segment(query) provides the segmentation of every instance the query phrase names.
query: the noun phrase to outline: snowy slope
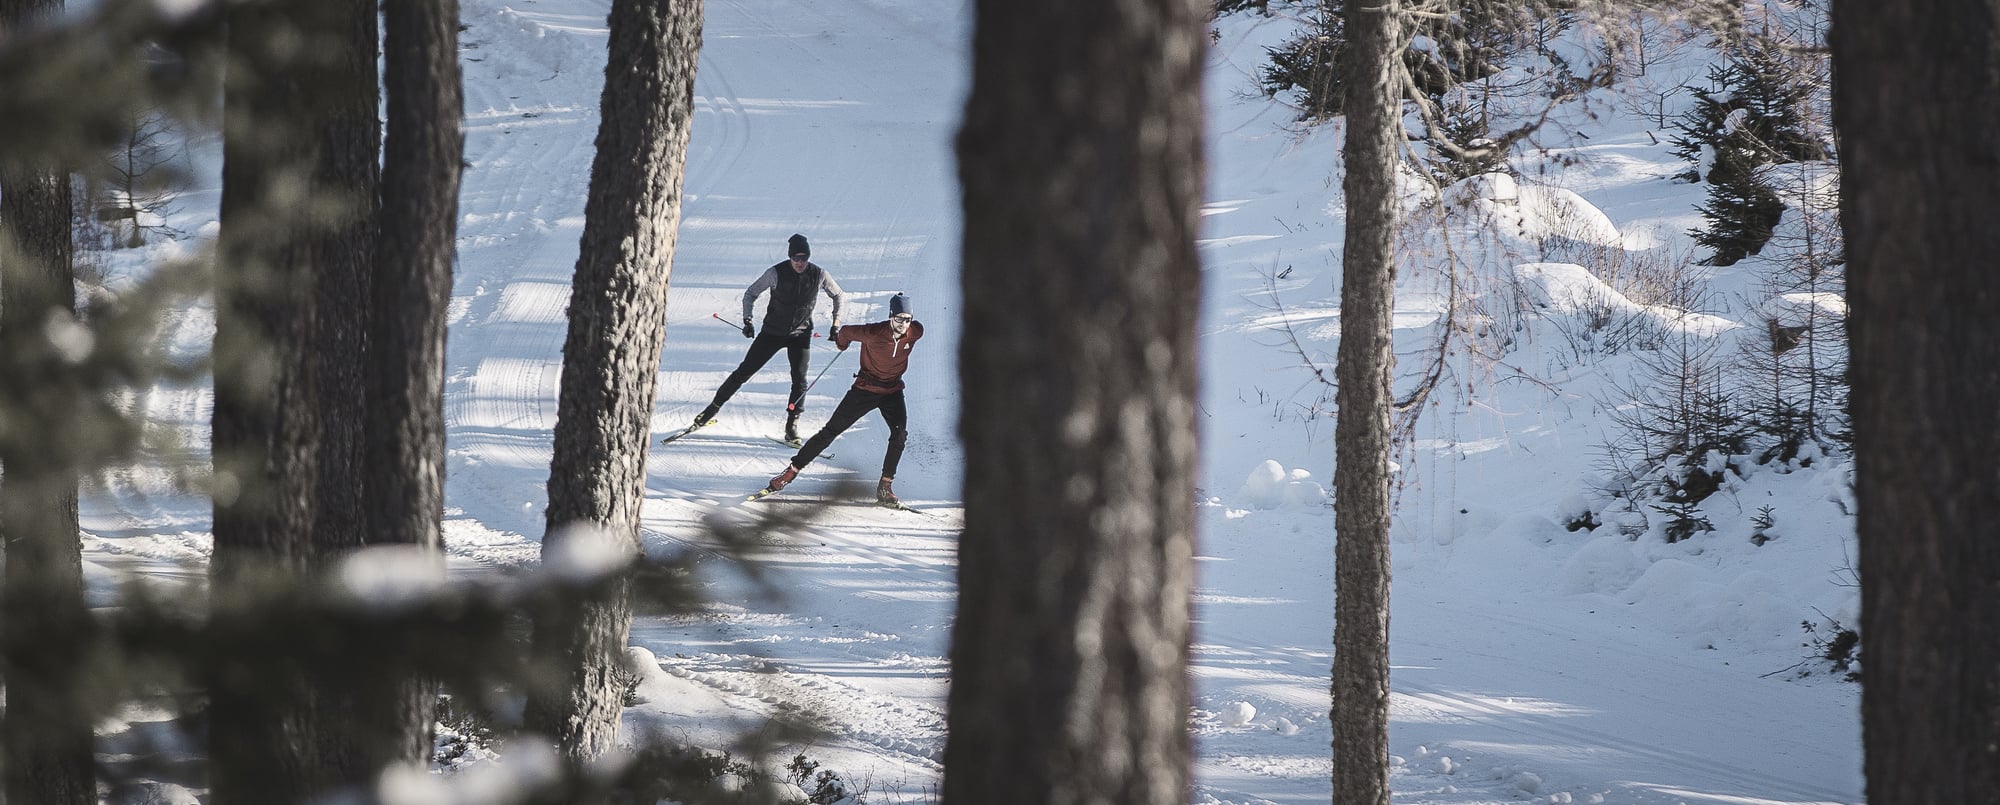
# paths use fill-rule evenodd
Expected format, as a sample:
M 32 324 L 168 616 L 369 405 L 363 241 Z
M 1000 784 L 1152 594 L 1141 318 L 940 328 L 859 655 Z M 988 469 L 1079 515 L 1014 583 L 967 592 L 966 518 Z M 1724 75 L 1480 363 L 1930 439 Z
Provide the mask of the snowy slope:
M 825 724 L 834 743 L 811 754 L 851 778 L 930 780 L 941 748 L 945 635 L 950 616 L 959 456 L 955 438 L 957 197 L 949 142 L 965 76 L 955 57 L 961 21 L 915 4 L 800 5 L 712 1 L 707 7 L 685 193 L 654 426 L 660 434 L 686 425 L 741 358 L 748 341 L 712 316 L 735 322 L 744 286 L 784 255 L 785 238 L 801 232 L 847 294 L 846 323 L 882 320 L 892 294 L 909 293 L 928 329 L 907 377 L 911 424 L 897 491 L 930 516 L 838 505 L 812 524 L 771 536 L 767 560 L 784 600 L 768 600 L 717 557 L 714 623 L 636 623 L 633 641 L 662 659 L 665 669 L 634 718 L 634 729 L 668 726 L 721 747 L 734 728 L 798 707 Z M 466 4 L 467 108 L 469 131 L 458 308 L 450 340 L 451 552 L 487 563 L 531 561 L 537 554 L 568 286 L 580 232 L 603 61 L 605 1 Z M 793 451 L 768 439 L 781 433 L 788 382 L 782 354 L 731 399 L 715 425 L 653 452 L 642 528 L 649 551 L 710 550 L 704 522 L 783 468 Z M 874 483 L 887 429 L 872 415 L 853 428 L 784 495 L 754 505 L 768 511 L 804 513 L 807 502 L 834 496 L 864 504 L 843 482 Z M 857 364 L 823 342 L 811 354 L 812 373 L 826 372 L 808 396 L 803 428 L 816 428 L 847 388 Z M 823 298 L 817 323 L 824 334 L 830 312 Z
M 800 231 L 849 294 L 849 323 L 880 319 L 890 293 L 911 293 L 929 333 L 910 370 L 911 437 L 897 489 L 927 515 L 881 511 L 837 484 L 875 478 L 886 429 L 869 416 L 783 496 L 750 506 L 802 513 L 813 498 L 841 503 L 765 539 L 766 590 L 714 551 L 703 526 L 782 467 L 792 451 L 775 443 L 787 388 L 781 356 L 743 388 L 711 427 L 652 453 L 643 522 L 649 551 L 699 551 L 717 614 L 698 621 L 640 619 L 632 639 L 655 666 L 627 723 L 721 746 L 735 727 L 803 711 L 827 731 L 806 753 L 885 802 L 927 801 L 942 751 L 961 452 L 955 437 L 958 204 L 951 143 L 968 76 L 969 13 L 964 3 L 887 0 L 806 3 L 712 0 L 708 5 L 686 191 L 654 430 L 684 426 L 736 363 L 748 341 L 710 316 L 736 317 L 741 291 Z M 1841 573 L 1851 532 L 1840 462 L 1804 474 L 1756 473 L 1718 496 L 1718 524 L 1774 504 L 1781 537 L 1758 549 L 1735 529 L 1676 544 L 1560 527 L 1579 507 L 1613 515 L 1591 492 L 1607 430 L 1603 395 L 1632 371 L 1629 361 L 1576 362 L 1546 325 L 1524 323 L 1525 340 L 1498 365 L 1458 360 L 1403 456 L 1395 545 L 1393 781 L 1397 802 L 1809 803 L 1861 801 L 1855 687 L 1778 673 L 1802 658 L 1800 623 L 1821 613 L 1851 622 L 1854 596 Z M 1242 93 L 1280 23 L 1228 20 L 1210 51 L 1211 164 L 1201 349 L 1203 419 L 1194 706 L 1199 802 L 1326 802 L 1333 520 L 1320 490 L 1332 476 L 1331 396 L 1304 364 L 1330 370 L 1338 323 L 1339 127 L 1295 135 L 1284 111 Z M 607 0 L 465 0 L 467 171 L 448 357 L 448 551 L 461 566 L 530 564 L 537 558 L 569 278 L 577 252 L 603 66 Z M 1699 191 L 1666 179 L 1680 168 L 1636 121 L 1574 121 L 1577 167 L 1522 181 L 1530 206 L 1506 214 L 1516 232 L 1551 224 L 1545 210 L 1565 206 L 1590 222 L 1582 234 L 1625 249 L 1683 249 Z M 135 469 L 92 502 L 87 558 L 95 573 L 136 565 L 185 573 L 206 553 L 206 507 Z M 1399 296 L 1397 347 L 1406 367 L 1420 362 L 1442 315 L 1437 274 L 1407 266 Z M 1509 280 L 1521 264 L 1548 301 L 1602 291 L 1562 265 L 1500 252 L 1480 264 Z M 207 411 L 202 389 L 161 389 L 145 404 L 202 443 Z M 815 348 L 812 371 L 835 359 L 809 398 L 806 426 L 817 426 L 846 387 L 854 359 Z M 197 343 L 207 320 L 196 308 L 179 323 Z

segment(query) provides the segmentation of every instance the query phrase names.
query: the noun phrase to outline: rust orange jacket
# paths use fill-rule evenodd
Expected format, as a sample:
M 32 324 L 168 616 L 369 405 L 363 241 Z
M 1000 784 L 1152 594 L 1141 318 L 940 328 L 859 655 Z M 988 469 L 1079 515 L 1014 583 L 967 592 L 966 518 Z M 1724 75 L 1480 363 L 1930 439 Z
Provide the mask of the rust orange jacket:
M 905 388 L 901 378 L 907 368 L 910 352 L 925 330 L 921 322 L 913 322 L 901 338 L 896 337 L 888 321 L 840 327 L 835 334 L 835 343 L 839 349 L 846 350 L 850 344 L 860 343 L 860 370 L 855 377 L 854 388 L 880 394 L 896 392 Z

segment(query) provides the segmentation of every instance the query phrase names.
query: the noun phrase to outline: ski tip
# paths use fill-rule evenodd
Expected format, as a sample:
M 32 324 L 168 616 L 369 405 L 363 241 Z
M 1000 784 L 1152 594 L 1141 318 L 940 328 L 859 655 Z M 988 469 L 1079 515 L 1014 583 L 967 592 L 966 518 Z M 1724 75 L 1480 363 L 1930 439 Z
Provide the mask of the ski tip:
M 697 430 L 712 426 L 720 421 L 718 417 L 717 419 L 712 419 L 700 425 L 691 425 L 673 432 L 664 437 L 660 441 L 661 444 L 669 443 L 677 440 Z

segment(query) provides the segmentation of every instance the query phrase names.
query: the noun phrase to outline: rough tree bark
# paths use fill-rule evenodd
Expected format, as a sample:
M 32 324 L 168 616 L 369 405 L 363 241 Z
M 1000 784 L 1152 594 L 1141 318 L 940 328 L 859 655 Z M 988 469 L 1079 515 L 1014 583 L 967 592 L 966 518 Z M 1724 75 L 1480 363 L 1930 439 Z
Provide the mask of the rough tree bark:
M 0 585 L 0 676 L 10 693 L 0 735 L 0 761 L 3 765 L 6 802 L 84 805 L 96 802 L 90 713 L 73 680 L 87 648 L 88 618 L 83 599 L 77 493 L 80 439 L 61 425 L 77 403 L 78 386 L 64 378 L 66 366 L 49 339 L 49 324 L 74 321 L 75 306 L 70 177 L 66 170 L 0 156 L 0 378 L 0 416 L 15 423 L 43 423 L 36 427 L 0 427 L 0 538 L 4 538 L 5 573 Z M 0 0 L 0 41 L 34 23 L 61 14 L 61 0 Z
M 583 231 L 573 284 L 555 431 L 543 554 L 546 559 L 570 540 L 603 538 L 636 557 L 639 548 L 638 525 L 671 266 L 676 241 L 702 19 L 701 0 L 614 0 L 609 16 L 609 54 Z M 614 747 L 622 702 L 623 656 L 631 619 L 630 587 L 621 582 L 601 596 L 536 618 L 533 630 L 535 653 L 561 667 L 561 685 L 529 694 L 527 726 L 555 738 L 563 755 L 573 762 L 589 762 Z
M 961 434 L 971 461 L 965 475 L 966 528 L 961 540 L 943 795 L 945 803 L 1179 803 L 1186 795 L 1190 772 L 1186 731 L 1195 441 L 1195 319 L 1201 281 L 1195 247 L 1203 168 L 1200 76 L 1206 6 L 1197 0 L 1080 3 L 1063 0 L 982 0 L 977 4 L 973 83 L 958 147 L 964 206 Z
M 319 43 L 312 54 L 323 60 L 309 77 L 317 114 L 313 134 L 321 139 L 315 184 L 326 196 L 315 203 L 338 205 L 323 231 L 310 241 L 314 303 L 324 314 L 316 316 L 311 355 L 317 366 L 320 438 L 311 559 L 336 557 L 372 541 L 363 534 L 368 519 L 360 507 L 365 475 L 377 473 L 375 468 L 362 469 L 366 429 L 373 426 L 365 417 L 363 390 L 372 361 L 367 334 L 372 298 L 370 284 L 375 258 L 382 149 L 382 126 L 378 66 L 381 39 L 375 0 L 290 0 L 311 7 L 311 13 L 300 15 Z
M 1401 45 L 1401 4 L 1396 0 L 1346 4 L 1348 45 L 1343 64 L 1344 109 L 1347 119 L 1343 189 L 1347 215 L 1342 258 L 1341 323 L 1336 372 L 1337 403 L 1335 488 L 1336 568 L 1335 657 L 1332 670 L 1333 801 L 1345 805 L 1385 805 L 1389 804 L 1387 739 L 1389 707 L 1390 488 L 1388 466 L 1391 436 L 1391 335 L 1397 218 L 1396 170 L 1402 138 L 1398 84 L 1394 81 Z
M 365 275 L 370 263 L 379 147 L 377 115 L 375 9 L 367 0 L 295 0 L 238 6 L 228 11 L 230 69 L 224 91 L 224 170 L 217 284 L 212 452 L 215 465 L 213 573 L 220 593 L 274 574 L 300 576 L 321 557 L 358 543 L 358 454 Z M 241 656 L 221 656 L 209 679 L 212 803 L 296 803 L 332 783 L 338 748 L 325 734 L 315 699 L 322 684 L 305 669 L 256 672 L 248 664 L 263 660 L 253 646 Z
M 1841 148 L 1842 219 L 1848 252 L 1852 389 L 1863 638 L 1863 730 L 1868 801 L 1876 805 L 1993 801 L 2000 788 L 2000 683 L 2000 544 L 1991 533 L 2000 517 L 1999 431 L 1993 422 L 2000 401 L 2000 277 L 1991 268 L 2000 240 L 1991 212 L 2000 205 L 2000 165 L 1992 144 L 2000 116 L 2000 4 L 1990 0 L 1938 0 L 1901 4 L 1838 0 L 1833 5 L 1834 118 Z

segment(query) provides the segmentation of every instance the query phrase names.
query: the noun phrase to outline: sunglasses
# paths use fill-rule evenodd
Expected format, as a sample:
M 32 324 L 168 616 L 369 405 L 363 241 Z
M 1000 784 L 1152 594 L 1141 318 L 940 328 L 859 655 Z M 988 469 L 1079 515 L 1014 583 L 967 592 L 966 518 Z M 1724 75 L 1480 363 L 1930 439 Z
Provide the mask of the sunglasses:
M 903 314 L 905 315 L 898 315 L 890 317 L 891 321 L 906 323 L 913 321 L 913 315 Z
M 803 262 L 808 260 L 808 255 L 791 255 L 790 260 L 797 262 Z

